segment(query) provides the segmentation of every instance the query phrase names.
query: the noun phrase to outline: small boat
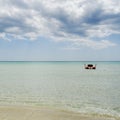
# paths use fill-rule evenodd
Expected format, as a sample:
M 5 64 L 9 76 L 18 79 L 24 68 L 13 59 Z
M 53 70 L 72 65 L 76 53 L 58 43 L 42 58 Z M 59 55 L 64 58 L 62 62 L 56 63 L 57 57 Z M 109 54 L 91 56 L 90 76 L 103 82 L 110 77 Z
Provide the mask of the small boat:
M 96 63 L 95 65 L 91 64 L 86 64 L 88 65 L 84 64 L 84 68 L 87 69 L 96 69 Z

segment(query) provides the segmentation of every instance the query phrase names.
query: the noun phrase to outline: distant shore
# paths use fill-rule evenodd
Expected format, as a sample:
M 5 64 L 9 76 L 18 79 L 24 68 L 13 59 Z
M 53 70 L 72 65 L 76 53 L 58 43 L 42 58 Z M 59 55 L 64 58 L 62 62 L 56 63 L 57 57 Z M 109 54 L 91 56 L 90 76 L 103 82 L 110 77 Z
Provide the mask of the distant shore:
M 92 115 L 82 114 L 69 111 L 62 110 L 54 108 L 48 107 L 38 107 L 22 106 L 0 106 L 0 120 L 118 120 L 117 118 L 113 118 L 109 116 Z

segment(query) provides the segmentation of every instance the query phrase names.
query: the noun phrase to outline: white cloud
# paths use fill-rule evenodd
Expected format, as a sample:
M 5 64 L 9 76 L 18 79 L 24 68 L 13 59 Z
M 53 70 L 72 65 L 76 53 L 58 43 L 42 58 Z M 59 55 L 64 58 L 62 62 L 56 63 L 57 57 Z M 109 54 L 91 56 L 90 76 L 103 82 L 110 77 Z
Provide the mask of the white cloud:
M 116 44 L 111 42 L 107 40 L 102 40 L 98 42 L 99 41 L 86 40 L 86 41 L 81 44 L 84 44 L 89 47 L 92 47 L 94 49 L 101 49 L 106 48 L 110 46 L 116 46 Z
M 11 28 L 6 28 L 5 31 L 9 33 L 15 33 L 13 34 L 17 33 L 20 33 L 22 31 L 17 27 L 9 27 Z
M 109 36 L 113 34 L 119 34 L 120 32 L 120 27 L 119 29 L 120 23 L 117 21 L 120 21 L 120 1 L 118 0 L 111 0 L 107 1 L 103 0 L 74 0 L 76 1 L 70 0 L 28 0 L 1 0 L 0 3 L 0 38 L 3 39 L 10 39 L 9 36 L 19 39 L 25 39 L 34 40 L 38 38 L 40 36 L 46 37 L 52 39 L 56 41 L 65 41 L 70 42 L 72 46 L 73 45 L 78 44 L 77 47 L 81 47 L 79 46 L 82 45 L 89 47 L 96 48 L 106 48 L 110 46 L 114 46 L 116 44 L 107 40 L 103 40 L 105 39 Z M 100 40 L 96 39 L 96 41 L 92 39 L 94 39 L 95 38 L 100 38 Z M 77 44 L 76 41 L 80 41 Z
M 75 39 L 74 42 L 71 40 L 71 45 L 70 43 L 68 47 L 67 45 L 64 49 L 72 50 L 76 50 L 81 48 L 83 46 L 91 47 L 92 48 L 98 50 L 106 48 L 112 46 L 116 46 L 116 44 L 109 41 L 108 40 L 94 41 L 90 39 L 85 38 L 87 39 L 80 38 L 82 39 L 79 38 L 77 39 Z
M 10 42 L 12 40 L 8 38 L 5 33 L 0 33 L 0 38 L 2 39 Z

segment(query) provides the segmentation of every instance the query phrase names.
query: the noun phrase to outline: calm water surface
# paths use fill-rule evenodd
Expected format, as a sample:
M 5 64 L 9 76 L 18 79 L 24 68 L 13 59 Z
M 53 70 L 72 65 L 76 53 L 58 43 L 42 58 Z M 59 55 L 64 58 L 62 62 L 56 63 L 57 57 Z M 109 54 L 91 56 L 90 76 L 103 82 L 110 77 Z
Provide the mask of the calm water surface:
M 105 114 L 115 116 L 120 116 L 120 62 L 0 62 L 0 104 L 3 105 L 33 105 L 37 106 L 44 105 L 59 107 L 80 112 L 87 113 Z M 97 70 L 84 70 L 84 64 L 89 63 L 97 64 Z

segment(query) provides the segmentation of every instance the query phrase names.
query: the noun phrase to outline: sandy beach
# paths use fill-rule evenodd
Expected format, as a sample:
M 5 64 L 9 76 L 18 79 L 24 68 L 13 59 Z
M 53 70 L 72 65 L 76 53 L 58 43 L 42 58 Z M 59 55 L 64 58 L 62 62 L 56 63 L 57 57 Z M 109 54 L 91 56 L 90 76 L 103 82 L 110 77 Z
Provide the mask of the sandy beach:
M 108 116 L 90 115 L 88 115 L 77 113 L 72 112 L 68 111 L 60 110 L 55 108 L 45 107 L 33 107 L 17 106 L 1 106 L 0 109 L 0 120 L 118 120 L 117 118 L 113 118 Z

